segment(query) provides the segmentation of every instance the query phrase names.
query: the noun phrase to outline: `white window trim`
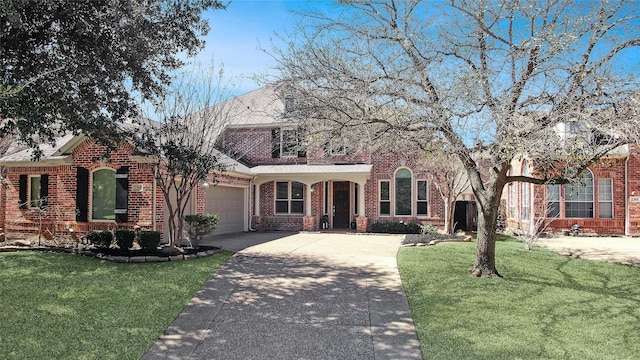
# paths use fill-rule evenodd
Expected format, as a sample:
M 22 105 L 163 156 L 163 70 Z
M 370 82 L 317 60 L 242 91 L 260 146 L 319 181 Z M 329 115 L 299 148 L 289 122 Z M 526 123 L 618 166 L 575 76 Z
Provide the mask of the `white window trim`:
M 392 181 L 387 179 L 382 179 L 384 180 L 379 180 L 378 189 L 378 216 L 383 217 L 391 217 L 393 214 L 393 207 L 392 209 L 393 201 L 393 190 Z M 386 181 L 389 185 L 389 199 L 387 200 L 382 200 L 382 188 L 381 184 Z M 380 205 L 383 201 L 389 203 L 389 214 L 382 214 L 381 210 Z
M 598 187 L 597 191 L 598 201 L 597 203 L 598 207 L 598 218 L 601 219 L 613 219 L 615 218 L 614 193 L 614 183 L 613 178 L 599 178 L 597 181 Z M 611 187 L 610 185 L 611 193 L 610 191 L 611 199 L 611 200 L 602 201 L 600 198 L 600 180 L 609 180 Z M 605 218 L 601 217 L 600 210 L 600 204 L 603 203 L 607 203 L 611 204 L 611 217 L 607 217 Z
M 114 213 L 114 220 L 108 219 L 93 219 L 93 189 L 94 175 L 96 171 L 103 170 L 109 170 L 113 171 L 114 175 L 114 186 L 115 184 L 115 178 L 116 170 L 112 168 L 108 167 L 100 167 L 94 169 L 90 171 L 89 176 L 89 183 L 88 216 L 88 222 L 103 222 L 110 223 L 115 222 L 115 210 Z
M 37 174 L 39 175 L 28 175 L 27 190 L 27 200 L 28 208 L 32 209 L 36 209 L 40 208 L 39 204 L 35 205 L 34 206 L 34 201 L 38 201 L 38 204 L 40 202 L 40 197 L 38 193 L 38 199 L 32 199 L 32 179 L 36 178 L 41 179 L 41 175 Z
M 414 217 L 415 212 L 415 196 L 416 198 L 415 188 L 416 184 L 414 180 L 414 176 L 413 172 L 410 168 L 406 167 L 398 167 L 394 173 L 393 178 L 391 182 L 392 184 L 391 189 L 392 207 L 391 211 L 394 217 L 402 217 L 409 218 Z M 411 175 L 410 188 L 411 192 L 410 201 L 410 214 L 406 215 L 397 215 L 396 192 L 395 186 L 396 184 L 396 176 L 399 171 L 405 169 L 409 171 Z
M 564 213 L 565 218 L 572 219 L 591 219 L 595 218 L 596 212 L 596 199 L 597 189 L 595 188 L 596 184 L 596 178 L 591 170 L 587 169 L 587 170 L 591 175 L 591 189 L 592 187 L 591 199 L 590 201 L 578 200 L 570 200 L 572 201 L 567 200 L 567 193 L 566 189 L 567 185 L 563 185 L 563 205 L 565 209 L 565 215 Z M 568 217 L 567 210 L 567 202 L 576 203 L 592 203 L 592 212 L 591 217 Z
M 415 186 L 415 211 L 416 217 L 429 217 L 431 212 L 430 211 L 430 202 L 429 185 L 429 181 L 426 179 L 416 179 Z M 426 200 L 418 200 L 418 195 L 419 188 L 418 183 L 422 181 L 426 183 Z M 426 202 L 427 206 L 427 214 L 418 214 L 418 203 L 420 202 Z
M 295 181 L 274 181 L 273 185 L 274 187 L 274 203 L 273 203 L 275 215 L 281 215 L 285 216 L 292 215 L 304 215 L 305 203 L 305 184 Z M 292 186 L 293 182 L 301 183 L 303 187 L 302 195 L 302 199 L 292 199 Z M 287 183 L 287 199 L 281 199 L 277 198 L 277 183 Z M 277 205 L 276 205 L 278 201 L 288 201 L 288 206 L 287 213 L 281 212 L 277 212 Z M 298 202 L 302 201 L 302 212 L 292 212 L 292 201 Z

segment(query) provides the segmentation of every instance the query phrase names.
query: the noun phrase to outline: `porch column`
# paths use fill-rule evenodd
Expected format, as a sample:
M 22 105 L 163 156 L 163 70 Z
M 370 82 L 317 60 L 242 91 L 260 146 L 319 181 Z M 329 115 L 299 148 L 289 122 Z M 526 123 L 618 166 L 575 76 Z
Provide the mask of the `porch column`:
M 306 187 L 305 194 L 305 210 L 304 215 L 308 217 L 312 215 L 312 193 L 311 188 L 312 190 L 312 184 L 305 184 L 305 189 Z
M 358 216 L 356 219 L 356 228 L 358 232 L 366 232 L 368 228 L 368 218 L 366 217 L 365 204 L 365 183 L 358 183 L 358 207 L 359 211 Z
M 360 217 L 364 217 L 366 216 L 365 205 L 365 184 L 363 183 L 358 183 L 358 209 L 359 211 L 358 216 Z
M 305 193 L 305 208 L 303 220 L 303 231 L 313 231 L 317 230 L 316 224 L 316 220 L 314 216 L 312 216 L 312 184 L 305 184 L 306 188 Z

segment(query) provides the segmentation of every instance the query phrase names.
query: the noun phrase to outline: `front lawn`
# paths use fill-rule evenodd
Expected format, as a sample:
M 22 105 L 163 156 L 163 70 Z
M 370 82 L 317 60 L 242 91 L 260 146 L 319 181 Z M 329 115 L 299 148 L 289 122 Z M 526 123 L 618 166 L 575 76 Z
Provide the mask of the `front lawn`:
M 398 256 L 398 264 L 418 335 L 424 359 L 637 359 L 640 355 L 640 268 L 636 267 L 565 257 L 537 247 L 527 252 L 521 242 L 510 238 L 503 238 L 496 245 L 497 268 L 505 278 L 472 278 L 466 272 L 475 258 L 475 243 L 442 243 L 435 246 L 402 248 Z
M 205 282 L 233 254 L 225 252 L 204 258 L 182 261 L 158 263 L 121 264 L 69 254 L 32 252 L 0 253 L 0 358 L 25 359 L 139 359 L 151 346 Z

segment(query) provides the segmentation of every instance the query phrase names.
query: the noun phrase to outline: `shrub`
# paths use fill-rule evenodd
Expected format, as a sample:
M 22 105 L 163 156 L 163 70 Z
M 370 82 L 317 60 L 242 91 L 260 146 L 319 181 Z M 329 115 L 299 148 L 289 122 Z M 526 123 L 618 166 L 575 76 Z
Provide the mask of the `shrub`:
M 157 231 L 140 231 L 138 239 L 138 242 L 141 248 L 145 250 L 157 250 L 161 240 L 161 233 Z
M 87 240 L 92 244 L 99 247 L 108 247 L 111 245 L 113 238 L 113 232 L 107 230 L 103 231 L 98 230 L 94 230 L 89 232 L 86 236 Z
M 185 220 L 187 224 L 187 233 L 192 246 L 197 249 L 199 247 L 199 243 L 203 236 L 215 230 L 217 226 L 219 219 L 219 214 L 193 214 L 191 215 L 186 215 Z
M 416 234 L 421 232 L 421 228 L 419 224 L 414 223 L 392 222 L 378 222 L 372 223 L 369 227 L 369 231 L 375 233 L 381 233 L 404 234 Z
M 430 224 L 424 224 L 420 225 L 420 233 L 423 234 L 437 233 L 437 229 L 434 225 Z
M 135 237 L 135 231 L 128 229 L 116 229 L 114 233 L 117 245 L 121 249 L 127 249 L 132 248 Z

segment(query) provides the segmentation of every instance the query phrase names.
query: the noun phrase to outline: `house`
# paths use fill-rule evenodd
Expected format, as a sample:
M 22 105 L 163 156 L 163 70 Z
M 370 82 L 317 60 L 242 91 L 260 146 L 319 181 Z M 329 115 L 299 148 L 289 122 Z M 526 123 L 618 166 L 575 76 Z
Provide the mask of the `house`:
M 3 186 L 0 198 L 0 225 L 6 238 L 25 238 L 40 234 L 49 237 L 71 234 L 84 234 L 92 230 L 140 227 L 144 229 L 167 232 L 165 204 L 163 194 L 157 184 L 151 159 L 138 155 L 132 145 L 124 141 L 114 150 L 102 145 L 83 135 L 63 135 L 53 144 L 41 144 L 42 156 L 38 161 L 33 161 L 31 148 L 11 152 L 0 159 L 0 165 L 3 169 Z M 244 214 L 245 190 L 249 187 L 250 176 L 231 171 L 216 177 L 219 187 L 199 187 L 190 208 L 191 212 L 231 213 L 238 217 L 242 223 L 225 222 L 220 225 L 220 233 L 248 231 L 248 218 Z M 220 204 L 233 204 L 222 208 Z
M 570 231 L 574 225 L 578 226 L 581 234 L 602 235 L 640 235 L 640 149 L 637 145 L 631 144 L 617 148 L 588 168 L 577 182 L 564 185 L 538 185 L 516 182 L 508 184 L 503 193 L 503 205 L 507 228 L 515 233 L 529 233 L 535 231 L 535 227 L 545 227 L 541 230 L 559 233 Z M 527 175 L 535 172 L 535 164 L 525 158 L 512 164 L 511 175 Z
M 444 204 L 425 171 L 421 168 L 422 154 L 416 148 L 395 146 L 378 152 L 371 146 L 351 147 L 339 139 L 326 143 L 316 143 L 306 138 L 306 130 L 298 120 L 291 116 L 288 109 L 292 100 L 285 90 L 275 85 L 270 85 L 231 100 L 230 108 L 235 110 L 220 138 L 220 148 L 228 154 L 232 154 L 250 168 L 252 176 L 250 201 L 251 227 L 257 230 L 280 230 L 355 229 L 359 231 L 366 231 L 370 223 L 383 221 L 432 223 L 441 226 L 444 220 Z
M 350 229 L 366 231 L 370 223 L 382 221 L 431 223 L 440 226 L 444 221 L 444 205 L 428 175 L 421 167 L 422 154 L 414 148 L 398 146 L 380 151 L 367 146 L 351 148 L 345 143 L 316 144 L 306 139 L 306 133 L 300 122 L 288 116 L 287 105 L 290 100 L 278 86 L 267 86 L 217 105 L 226 107 L 229 115 L 225 126 L 220 129 L 218 143 L 223 160 L 227 162 L 227 171 L 207 179 L 216 186 L 199 186 L 188 207 L 192 213 L 219 213 L 221 218 L 216 234 L 257 230 L 287 230 Z M 133 146 L 125 142 L 103 159 L 107 148 L 82 135 L 69 135 L 59 139 L 55 145 L 41 144 L 43 155 L 39 161 L 32 161 L 31 150 L 16 151 L 0 158 L 5 184 L 0 201 L 0 225 L 8 237 L 24 237 L 38 233 L 41 228 L 50 235 L 68 232 L 84 233 L 91 230 L 139 226 L 143 228 L 166 232 L 166 212 L 162 193 L 157 185 L 150 160 L 137 154 Z M 43 201 L 47 202 L 46 214 L 40 207 Z

